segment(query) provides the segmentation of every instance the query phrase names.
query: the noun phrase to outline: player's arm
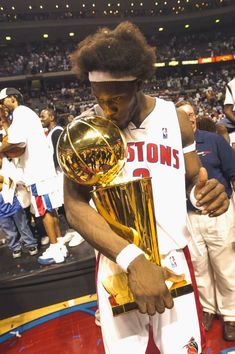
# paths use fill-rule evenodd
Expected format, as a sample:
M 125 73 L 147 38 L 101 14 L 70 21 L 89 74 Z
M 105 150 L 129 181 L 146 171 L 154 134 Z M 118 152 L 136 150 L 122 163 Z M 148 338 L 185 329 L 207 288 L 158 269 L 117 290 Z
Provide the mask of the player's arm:
M 16 144 L 9 143 L 7 140 L 7 136 L 6 135 L 3 139 L 2 145 L 0 147 L 0 156 L 2 157 L 6 156 L 10 158 L 17 157 L 21 156 L 25 151 L 25 146 L 22 146 L 22 143 Z
M 194 148 L 191 152 L 189 148 L 188 148 L 189 152 L 184 153 L 185 164 L 186 174 L 186 183 L 187 193 L 191 200 L 191 202 L 193 198 L 196 198 L 195 202 L 197 207 L 202 208 L 202 213 L 211 216 L 217 216 L 222 214 L 228 209 L 229 203 L 227 195 L 224 186 L 215 179 L 208 179 L 208 177 L 206 169 L 202 167 L 200 161 Z M 187 152 L 187 147 L 190 147 L 194 142 L 194 135 L 192 129 L 191 124 L 185 112 L 179 108 L 178 111 L 178 116 L 181 132 L 183 149 Z
M 98 214 L 96 210 L 89 205 L 90 196 L 89 195 L 89 189 L 70 180 L 65 175 L 64 180 L 64 204 L 68 223 L 76 230 L 96 249 L 113 261 L 115 261 L 117 256 L 123 248 L 127 246 L 128 242 L 116 234 L 110 227 L 103 217 Z
M 121 252 L 126 250 L 129 243 L 114 232 L 103 218 L 89 204 L 89 190 L 85 187 L 76 184 L 65 177 L 64 184 L 64 202 L 67 220 L 69 224 L 83 236 L 92 246 L 114 262 L 117 262 L 117 257 Z M 156 313 L 156 311 L 160 313 L 164 312 L 165 308 L 171 308 L 173 305 L 173 301 L 164 281 L 169 277 L 167 270 L 149 262 L 143 254 L 139 254 L 130 262 L 127 269 L 129 285 L 132 291 L 140 311 L 152 315 Z M 177 280 L 182 280 L 180 276 L 176 276 Z
M 24 153 L 25 149 L 25 143 L 12 143 L 8 142 L 8 133 L 10 125 L 8 121 L 7 116 L 5 111 L 1 106 L 0 109 L 0 117 L 2 124 L 2 125 L 5 130 L 7 134 L 3 137 L 2 144 L 0 147 L 0 154 L 3 158 L 5 155 L 8 156 L 8 153 L 15 152 L 17 151 L 16 155 L 19 156 Z

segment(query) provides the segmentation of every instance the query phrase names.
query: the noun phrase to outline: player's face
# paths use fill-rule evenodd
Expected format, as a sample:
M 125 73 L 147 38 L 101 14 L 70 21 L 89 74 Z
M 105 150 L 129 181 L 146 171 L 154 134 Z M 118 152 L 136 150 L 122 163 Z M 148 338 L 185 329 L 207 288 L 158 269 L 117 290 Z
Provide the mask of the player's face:
M 2 100 L 3 105 L 11 112 L 15 109 L 15 98 L 10 96 L 6 97 L 6 98 Z
M 42 110 L 40 114 L 40 118 L 43 128 L 47 128 L 49 126 L 50 122 L 50 116 L 49 114 L 46 110 Z
M 91 85 L 92 91 L 104 113 L 105 117 L 113 121 L 119 128 L 123 129 L 127 126 L 134 116 L 137 108 L 137 95 L 138 87 L 137 80 L 132 81 L 122 81 L 100 82 L 92 82 Z

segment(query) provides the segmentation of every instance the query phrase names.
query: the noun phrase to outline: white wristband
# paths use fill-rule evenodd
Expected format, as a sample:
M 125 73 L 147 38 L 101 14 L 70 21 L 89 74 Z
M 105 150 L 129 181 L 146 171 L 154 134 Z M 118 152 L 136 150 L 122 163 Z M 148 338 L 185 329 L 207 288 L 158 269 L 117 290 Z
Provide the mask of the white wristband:
M 195 151 L 196 149 L 196 145 L 195 140 L 192 144 L 183 148 L 183 152 L 184 154 Z
M 120 252 L 116 258 L 116 263 L 124 270 L 122 271 L 128 272 L 127 269 L 130 263 L 141 254 L 145 254 L 142 250 L 135 245 L 133 244 L 129 244 Z
M 197 201 L 197 198 L 196 200 L 194 193 L 196 185 L 195 187 L 195 184 L 191 191 L 189 197 L 190 200 L 192 205 L 197 209 L 199 210 L 203 210 L 204 209 L 203 207 L 199 207 L 196 205 Z

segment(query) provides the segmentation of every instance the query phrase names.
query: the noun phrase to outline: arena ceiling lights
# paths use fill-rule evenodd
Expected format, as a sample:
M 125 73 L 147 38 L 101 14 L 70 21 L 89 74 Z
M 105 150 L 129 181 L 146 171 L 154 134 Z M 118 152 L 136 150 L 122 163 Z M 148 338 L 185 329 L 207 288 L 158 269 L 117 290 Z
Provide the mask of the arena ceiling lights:
M 17 0 L 0 0 L 0 18 L 4 19 L 0 23 L 0 43 L 6 43 L 6 35 L 12 38 L 12 43 L 19 43 L 27 38 L 28 41 L 42 40 L 42 30 L 49 35 L 49 40 L 57 40 L 69 38 L 75 38 L 80 41 L 89 34 L 89 31 L 95 31 L 97 26 L 104 25 L 111 26 L 123 19 L 127 19 L 132 21 L 137 24 L 145 34 L 149 36 L 153 33 L 157 33 L 162 36 L 166 36 L 173 33 L 189 30 L 210 29 L 214 26 L 232 24 L 235 12 L 235 0 L 120 0 L 53 0 L 49 1 L 43 0 L 27 0 L 23 1 Z M 69 34 L 71 32 L 75 33 L 74 37 Z M 186 24 L 191 27 L 185 27 Z
M 47 13 L 55 9 L 71 9 L 71 11 L 78 11 L 83 8 L 97 7 L 101 12 L 111 7 L 113 8 L 119 7 L 127 10 L 132 8 L 137 9 L 143 7 L 149 10 L 151 9 L 155 12 L 158 8 L 160 13 L 164 13 L 166 9 L 172 13 L 178 14 L 186 12 L 190 9 L 195 10 L 204 10 L 225 5 L 233 5 L 233 0 L 220 0 L 216 2 L 212 0 L 147 0 L 143 1 L 139 0 L 132 0 L 128 1 L 124 0 L 116 1 L 91 0 L 87 1 L 83 0 L 68 0 L 65 2 L 61 0 L 55 1 L 52 0 L 48 2 L 44 0 L 38 2 L 37 0 L 15 1 L 15 5 L 10 4 L 9 0 L 0 0 L 1 10 L 3 10 L 7 13 L 12 10 L 21 13 L 36 11 L 44 9 Z

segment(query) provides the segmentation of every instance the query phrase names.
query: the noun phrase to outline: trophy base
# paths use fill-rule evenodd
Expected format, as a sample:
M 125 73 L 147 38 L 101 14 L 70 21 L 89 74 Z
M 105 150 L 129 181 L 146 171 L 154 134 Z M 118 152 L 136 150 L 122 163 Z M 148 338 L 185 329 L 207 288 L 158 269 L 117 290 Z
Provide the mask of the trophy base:
M 120 305 L 112 306 L 112 312 L 114 317 L 116 317 L 117 316 L 131 311 L 134 310 L 138 309 L 138 307 L 136 303 L 134 302 L 130 302 L 125 304 Z
M 175 298 L 188 294 L 194 292 L 194 290 L 192 284 L 186 284 L 186 285 L 174 288 L 171 288 L 170 291 L 172 297 Z
M 124 304 L 118 305 L 114 305 L 113 303 L 113 299 L 112 294 L 109 298 L 110 303 L 112 307 L 113 316 L 115 317 L 122 314 L 138 309 L 138 307 L 136 303 L 134 302 L 129 302 Z M 172 297 L 175 298 L 191 293 L 194 291 L 192 284 L 188 284 L 181 286 L 176 286 L 177 282 L 175 285 L 174 284 L 170 290 L 169 288 Z

